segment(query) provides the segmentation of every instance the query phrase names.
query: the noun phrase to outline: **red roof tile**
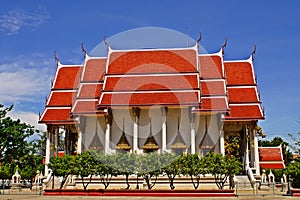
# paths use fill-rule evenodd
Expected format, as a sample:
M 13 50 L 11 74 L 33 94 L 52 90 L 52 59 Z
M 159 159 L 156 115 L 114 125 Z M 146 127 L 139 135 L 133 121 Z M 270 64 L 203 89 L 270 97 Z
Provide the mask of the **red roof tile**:
M 78 100 L 74 106 L 73 110 L 72 108 L 72 113 L 74 114 L 91 113 L 96 113 L 97 111 L 97 105 L 98 101 L 93 100 L 87 101 L 86 100 L 82 101 Z
M 102 106 L 119 105 L 129 106 L 132 105 L 136 106 L 137 105 L 172 105 L 198 105 L 199 101 L 198 97 L 199 93 L 198 91 L 184 92 L 178 92 L 174 91 L 176 92 L 158 92 L 136 93 L 103 93 L 103 98 L 102 98 L 100 103 L 98 103 Z
M 277 146 L 279 147 L 260 147 L 258 148 L 259 154 L 260 165 L 262 168 L 269 169 L 281 169 L 285 168 L 282 152 L 281 146 Z
M 233 88 L 229 87 L 227 88 L 228 92 L 229 101 L 230 103 L 245 102 L 259 102 L 258 96 L 257 92 L 256 87 L 247 87 L 243 88 L 239 87 L 240 88 Z
M 61 66 L 63 67 L 59 67 L 55 78 L 53 82 L 53 88 L 51 89 L 73 89 L 78 87 L 79 79 L 79 78 L 81 74 L 82 67 L 78 66 L 71 66 L 73 67 L 67 66 Z
M 196 110 L 203 111 L 224 111 L 228 110 L 228 106 L 227 104 L 226 97 L 211 97 L 207 98 L 201 98 L 201 108 Z
M 99 81 L 103 80 L 106 64 L 107 59 L 105 58 L 98 59 L 90 58 L 86 63 L 85 65 L 84 72 L 83 76 L 82 81 L 87 82 L 95 81 Z
M 226 62 L 224 63 L 225 67 L 225 70 L 227 82 L 227 85 L 251 85 L 256 84 L 256 82 L 254 76 L 253 69 L 251 63 L 247 62 Z
M 202 79 L 219 78 L 223 78 L 223 69 L 222 65 L 223 59 L 219 56 L 215 55 L 213 56 L 199 56 L 200 74 L 200 75 Z
M 217 95 L 225 95 L 226 93 L 225 82 L 222 80 L 216 80 L 214 81 L 201 81 L 201 94 L 202 96 Z
M 280 147 L 259 147 L 259 151 L 260 161 L 283 161 L 282 150 Z
M 101 92 L 103 84 L 101 83 L 96 83 L 90 84 L 92 83 L 86 84 L 81 83 L 80 90 L 79 88 L 78 94 L 78 98 L 88 98 L 92 99 L 97 98 L 99 99 Z
M 141 51 L 117 52 L 110 53 L 109 61 L 108 74 L 115 74 L 138 73 L 164 73 L 169 72 L 173 73 L 184 72 L 197 72 L 197 66 L 196 61 L 197 51 L 188 49 L 190 50 L 173 50 Z
M 261 168 L 268 169 L 283 169 L 285 168 L 285 164 L 282 162 L 267 162 L 265 163 L 261 163 L 259 164 Z
M 225 119 L 228 120 L 245 119 L 264 119 L 264 117 L 261 108 L 259 104 L 255 104 L 249 105 L 250 104 L 244 105 L 240 104 L 242 105 L 230 105 L 230 111 L 229 116 L 226 116 Z
M 154 76 L 148 75 L 150 76 L 134 76 L 112 77 L 107 77 L 104 90 L 107 91 L 125 91 L 146 90 L 152 90 L 175 89 L 186 89 L 191 90 L 189 89 L 199 88 L 198 83 L 198 78 L 197 74 L 192 75 L 188 75 L 178 74 L 179 75 L 174 75 Z
M 73 100 L 74 94 L 74 92 L 69 92 L 71 91 L 65 92 L 51 91 L 51 96 L 50 94 L 47 106 L 71 106 L 74 99 Z
M 71 108 L 46 108 L 40 120 L 40 122 L 48 124 L 59 122 L 73 122 L 72 118 L 71 120 L 70 118 L 70 114 Z

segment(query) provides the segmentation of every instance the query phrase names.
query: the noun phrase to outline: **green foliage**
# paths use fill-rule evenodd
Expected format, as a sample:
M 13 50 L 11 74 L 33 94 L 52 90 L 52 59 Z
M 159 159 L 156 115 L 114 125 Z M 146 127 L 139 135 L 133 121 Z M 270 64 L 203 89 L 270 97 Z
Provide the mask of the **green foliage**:
M 22 178 L 23 179 L 27 179 L 32 180 L 34 176 L 35 176 L 37 171 L 41 171 L 40 172 L 44 171 L 44 166 L 42 163 L 43 156 L 39 155 L 32 154 L 28 154 L 21 158 L 22 167 L 19 167 L 19 171 Z
M 91 183 L 93 175 L 95 175 L 97 174 L 97 170 L 96 172 L 98 162 L 97 161 L 93 154 L 89 151 L 86 151 L 76 156 L 75 157 L 76 161 L 76 166 L 73 171 L 74 175 L 77 175 L 81 177 L 83 187 L 85 191 L 90 183 Z M 84 180 L 85 177 L 89 177 L 89 180 L 86 184 Z
M 120 153 L 109 155 L 92 151 L 87 151 L 75 156 L 65 155 L 62 157 L 53 157 L 50 159 L 49 168 L 51 168 L 55 176 L 62 176 L 63 180 L 62 187 L 67 176 L 71 174 L 77 175 L 81 177 L 84 189 L 86 189 L 91 181 L 93 175 L 99 175 L 101 183 L 107 189 L 113 176 L 122 175 L 126 175 L 127 179 L 126 180 L 127 187 L 129 189 L 128 176 L 136 173 L 137 177 L 143 177 L 149 189 L 152 189 L 156 183 L 157 177 L 161 174 L 165 174 L 168 176 L 170 188 L 174 190 L 174 179 L 180 175 L 190 176 L 195 189 L 199 188 L 200 180 L 200 176 L 210 173 L 215 177 L 215 181 L 219 189 L 223 189 L 227 178 L 239 173 L 241 169 L 241 163 L 233 157 L 223 156 L 220 154 L 208 154 L 208 156 L 201 158 L 197 155 L 191 154 L 179 156 L 174 154 L 166 153 L 161 154 L 155 153 L 141 154 L 131 153 L 133 154 L 124 153 Z M 86 181 L 85 177 L 89 177 L 89 182 Z M 155 178 L 154 181 L 151 179 Z
M 213 153 L 203 157 L 203 161 L 205 164 L 207 172 L 213 175 L 215 179 L 215 182 L 219 189 L 223 189 L 227 179 L 240 172 L 242 168 L 241 166 L 242 166 L 241 162 L 236 159 L 232 156 L 231 157 L 225 156 L 220 155 L 222 154 L 213 154 Z
M 286 173 L 291 176 L 292 180 L 292 187 L 299 188 L 300 188 L 300 162 L 298 159 L 297 161 L 290 163 L 286 169 Z
M 13 174 L 11 172 L 9 165 L 4 165 L 0 166 L 0 179 L 11 179 L 11 178 Z
M 33 127 L 25 123 L 23 123 L 19 120 L 14 120 L 6 116 L 12 109 L 14 107 L 12 106 L 3 109 L 3 105 L 0 104 L 0 162 L 6 164 L 11 164 L 11 170 L 15 168 L 16 165 L 23 167 L 20 161 L 22 157 L 32 152 L 31 144 L 25 139 L 33 135 L 36 131 Z
M 278 146 L 282 144 L 285 144 L 287 147 L 288 143 L 283 140 L 283 139 L 279 137 L 275 137 L 271 140 L 263 140 L 259 141 L 259 146 L 266 147 Z
M 123 152 L 119 152 L 115 155 L 117 163 L 116 161 L 114 164 L 114 168 L 118 171 L 118 174 L 123 175 L 125 175 L 126 179 L 126 183 L 127 185 L 126 189 L 128 189 L 130 188 L 129 179 L 129 175 L 134 174 L 135 170 L 135 161 L 136 155 L 132 153 Z
M 138 158 L 140 159 L 139 163 L 141 164 L 138 172 L 144 179 L 146 182 L 148 189 L 152 189 L 156 183 L 157 178 L 161 171 L 161 164 L 159 154 L 155 152 L 151 153 L 149 153 L 141 155 Z M 151 178 L 154 177 L 155 175 L 155 180 L 152 184 L 151 182 Z
M 115 155 L 106 155 L 102 153 L 98 153 L 96 151 L 93 155 L 96 159 L 98 164 L 96 166 L 96 174 L 100 176 L 100 180 L 103 185 L 106 190 L 111 182 L 112 176 L 117 176 L 118 172 L 118 171 L 115 167 L 114 169 L 114 165 L 116 161 L 115 159 L 116 159 Z
M 6 115 L 13 109 L 13 105 L 6 108 L 0 103 L 0 162 L 2 166 L 5 166 L 5 171 L 10 170 L 7 173 L 11 175 L 14 174 L 16 166 L 18 166 L 21 174 L 22 178 L 29 179 L 34 175 L 37 169 L 43 169 L 41 161 L 42 158 L 35 155 L 36 154 L 35 147 L 36 147 L 33 142 L 29 142 L 28 139 L 29 137 L 38 132 L 34 127 L 28 124 L 24 123 L 19 120 L 14 120 Z M 6 178 L 11 178 L 10 176 Z
M 170 187 L 172 190 L 175 189 L 174 182 L 175 177 L 179 175 L 181 171 L 181 167 L 180 156 L 178 156 L 174 154 L 166 153 L 162 153 L 164 154 L 160 154 L 160 160 L 162 168 L 162 172 L 163 172 L 168 176 Z
M 72 174 L 76 174 L 78 170 L 77 168 L 76 157 L 73 155 L 66 154 L 61 157 L 55 156 L 54 156 L 50 158 L 50 162 L 48 165 L 49 168 L 52 169 L 53 176 L 59 176 L 63 177 L 61 184 L 60 188 L 61 190 L 66 180 L 67 176 Z
M 207 174 L 207 173 L 206 163 L 204 163 L 202 158 L 201 160 L 200 157 L 196 154 L 186 154 L 188 155 L 183 155 L 180 160 L 181 164 L 181 174 L 183 175 L 190 176 L 192 183 L 195 189 L 196 189 L 199 187 L 200 181 L 200 175 Z
M 296 134 L 288 134 L 291 139 L 293 140 L 293 144 L 289 146 L 297 153 L 300 154 L 300 132 Z

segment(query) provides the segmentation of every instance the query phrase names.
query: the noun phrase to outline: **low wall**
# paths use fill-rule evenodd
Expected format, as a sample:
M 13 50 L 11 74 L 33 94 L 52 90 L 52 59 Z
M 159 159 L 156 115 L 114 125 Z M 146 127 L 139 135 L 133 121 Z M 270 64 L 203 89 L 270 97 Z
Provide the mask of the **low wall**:
M 234 190 L 113 190 L 109 189 L 105 190 L 101 189 L 95 190 L 89 190 L 69 189 L 65 189 L 61 190 L 57 189 L 45 189 L 43 195 L 48 196 L 141 196 L 174 197 L 235 197 Z

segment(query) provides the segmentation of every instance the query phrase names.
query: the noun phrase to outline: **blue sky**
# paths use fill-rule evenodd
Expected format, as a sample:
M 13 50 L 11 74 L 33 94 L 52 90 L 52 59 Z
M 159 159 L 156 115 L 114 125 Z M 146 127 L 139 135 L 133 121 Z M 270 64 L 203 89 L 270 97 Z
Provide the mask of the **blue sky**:
M 12 115 L 32 124 L 36 125 L 38 118 L 38 113 L 43 111 L 45 99 L 49 92 L 50 83 L 56 68 L 53 53 L 55 49 L 61 62 L 65 64 L 77 64 L 83 62 L 83 57 L 80 44 L 84 42 L 86 50 L 90 51 L 102 41 L 104 35 L 109 37 L 126 30 L 141 27 L 151 26 L 169 28 L 186 34 L 197 40 L 200 30 L 203 34 L 201 45 L 210 53 L 218 51 L 224 42 L 224 37 L 228 38 L 228 44 L 225 50 L 225 59 L 243 59 L 248 58 L 253 49 L 253 45 L 257 44 L 257 50 L 255 56 L 255 68 L 257 75 L 258 85 L 265 110 L 266 120 L 260 123 L 269 139 L 278 136 L 288 139 L 287 133 L 296 133 L 300 131 L 300 107 L 300 89 L 299 85 L 300 65 L 299 53 L 300 35 L 300 1 L 293 0 L 289 1 L 240 1 L 236 0 L 228 1 L 179 1 L 165 0 L 141 1 L 137 0 L 125 1 L 104 1 L 94 0 L 62 1 L 54 0 L 48 1 L 32 0 L 22 1 L 11 0 L 1 2 L 0 17 L 0 103 L 7 105 L 14 104 L 15 108 Z

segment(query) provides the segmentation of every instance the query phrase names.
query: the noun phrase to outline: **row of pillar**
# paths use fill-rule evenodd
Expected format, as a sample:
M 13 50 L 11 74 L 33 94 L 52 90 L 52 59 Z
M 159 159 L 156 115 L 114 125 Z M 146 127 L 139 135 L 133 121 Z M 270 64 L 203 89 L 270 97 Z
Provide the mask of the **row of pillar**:
M 137 152 L 139 151 L 138 144 L 138 121 L 140 113 L 140 108 L 136 107 L 133 107 L 133 130 L 133 152 Z M 162 142 L 161 151 L 166 153 L 167 149 L 167 112 L 168 108 L 166 107 L 161 107 L 162 119 L 162 125 L 161 129 L 162 135 Z M 105 137 L 105 145 L 104 150 L 105 154 L 110 154 L 111 150 L 109 146 L 110 142 L 110 137 L 112 118 L 113 118 L 111 110 L 108 110 L 108 114 L 105 117 L 106 124 Z M 191 154 L 195 154 L 196 152 L 196 141 L 195 143 L 196 136 L 196 132 L 194 124 L 195 117 L 194 113 L 190 112 L 190 127 L 191 149 Z M 220 140 L 220 152 L 224 155 L 225 155 L 224 142 L 224 133 L 222 128 L 221 127 Z

